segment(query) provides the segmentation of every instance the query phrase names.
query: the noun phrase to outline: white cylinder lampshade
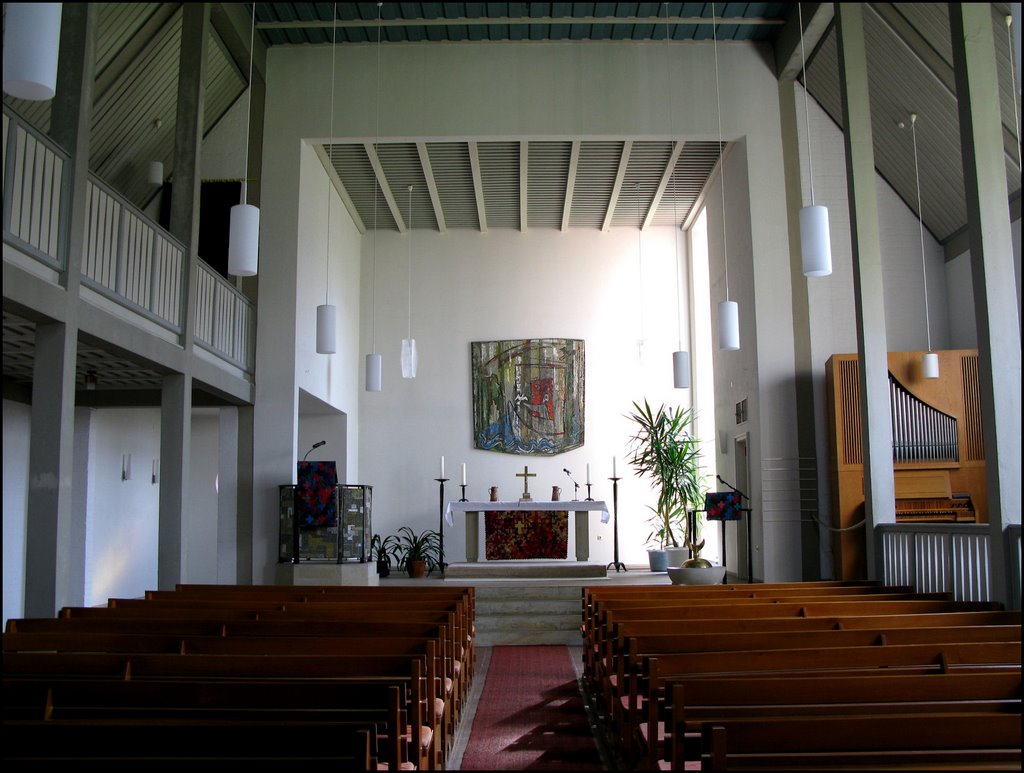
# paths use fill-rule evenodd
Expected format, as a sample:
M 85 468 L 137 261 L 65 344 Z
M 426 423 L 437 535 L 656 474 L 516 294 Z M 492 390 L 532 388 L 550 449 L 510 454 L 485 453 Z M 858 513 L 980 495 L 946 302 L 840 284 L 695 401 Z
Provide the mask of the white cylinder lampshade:
M 922 374 L 925 379 L 935 379 L 939 378 L 939 361 L 937 353 L 933 352 L 928 352 L 923 355 L 922 362 Z
M 803 207 L 800 211 L 800 222 L 803 274 L 808 277 L 829 276 L 832 272 L 832 266 L 828 212 L 826 207 L 819 205 Z
M 150 184 L 157 185 L 162 185 L 164 181 L 164 164 L 160 161 L 154 161 L 149 164 L 147 176 L 147 179 Z
M 402 377 L 408 379 L 415 378 L 418 364 L 418 357 L 415 339 L 402 339 L 401 362 Z
M 372 392 L 380 392 L 382 387 L 382 355 L 378 354 L 367 354 L 365 358 L 365 390 Z
M 324 304 L 317 307 L 316 326 L 316 351 L 320 354 L 332 354 L 336 352 L 336 320 L 337 306 Z
M 738 350 L 740 346 L 738 311 L 738 304 L 734 301 L 723 301 L 718 303 L 719 337 L 719 348 L 723 350 Z
M 228 260 L 228 273 L 235 276 L 254 276 L 257 272 L 258 264 L 260 211 L 256 206 L 245 204 L 233 205 L 230 211 L 230 222 Z
M 690 388 L 690 382 L 689 353 L 685 351 L 675 351 L 673 354 L 673 366 L 674 388 Z
M 51 100 L 55 94 L 59 53 L 62 3 L 7 3 L 4 25 L 3 58 L 3 90 L 14 98 L 30 100 Z

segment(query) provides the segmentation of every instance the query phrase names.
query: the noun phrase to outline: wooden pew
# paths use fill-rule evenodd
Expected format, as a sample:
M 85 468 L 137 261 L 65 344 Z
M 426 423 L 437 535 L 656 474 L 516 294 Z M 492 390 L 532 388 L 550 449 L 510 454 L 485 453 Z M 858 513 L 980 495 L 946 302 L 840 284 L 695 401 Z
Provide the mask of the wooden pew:
M 759 716 L 886 713 L 953 711 L 998 711 L 1000 706 L 1019 713 L 1021 698 L 1021 675 L 1017 673 L 831 676 L 827 675 L 750 678 L 701 678 L 673 680 L 672 699 L 667 715 L 669 747 L 648 764 L 662 768 L 669 761 L 673 769 L 683 770 L 686 762 L 699 759 L 699 743 L 695 754 L 688 753 L 689 741 L 696 733 L 698 741 L 702 723 L 739 718 L 753 718 Z
M 1019 768 L 1021 755 L 1021 727 L 1019 714 L 975 712 L 967 713 L 858 715 L 778 718 L 740 719 L 705 724 L 702 730 L 701 770 L 818 770 L 839 769 L 874 770 L 951 768 L 957 770 Z

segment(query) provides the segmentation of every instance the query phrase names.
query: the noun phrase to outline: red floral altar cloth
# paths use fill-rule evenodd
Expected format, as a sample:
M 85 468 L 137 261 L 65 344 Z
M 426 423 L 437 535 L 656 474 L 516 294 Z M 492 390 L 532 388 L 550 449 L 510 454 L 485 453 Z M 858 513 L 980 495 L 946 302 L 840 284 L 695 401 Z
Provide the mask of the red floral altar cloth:
M 485 556 L 487 560 L 517 560 L 534 558 L 547 559 L 567 559 L 568 537 L 568 511 L 487 511 L 485 515 Z

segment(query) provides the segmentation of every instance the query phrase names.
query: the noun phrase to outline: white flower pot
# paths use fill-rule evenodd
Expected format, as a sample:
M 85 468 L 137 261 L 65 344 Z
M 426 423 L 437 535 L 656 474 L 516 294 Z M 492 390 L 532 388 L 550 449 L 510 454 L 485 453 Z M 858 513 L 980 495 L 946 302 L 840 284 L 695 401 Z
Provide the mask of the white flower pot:
M 709 567 L 670 567 L 666 570 L 673 584 L 684 585 L 712 585 L 721 584 L 725 577 L 726 570 L 724 566 L 713 566 Z

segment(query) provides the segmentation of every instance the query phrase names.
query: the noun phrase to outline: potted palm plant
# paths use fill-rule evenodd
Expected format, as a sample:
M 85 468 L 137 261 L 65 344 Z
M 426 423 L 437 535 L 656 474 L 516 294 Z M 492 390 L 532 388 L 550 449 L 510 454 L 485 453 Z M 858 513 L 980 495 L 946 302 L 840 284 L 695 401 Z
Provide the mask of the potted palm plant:
M 651 518 L 652 530 L 646 541 L 657 546 L 649 551 L 651 571 L 666 571 L 669 566 L 680 566 L 687 548 L 696 553 L 704 544 L 697 545 L 698 534 L 687 532 L 687 512 L 699 508 L 703 498 L 703 478 L 700 468 L 699 440 L 690 433 L 696 417 L 692 408 L 668 407 L 663 404 L 654 410 L 645 398 L 642 404 L 633 402 L 634 411 L 627 415 L 638 427 L 630 439 L 628 462 L 635 467 L 637 476 L 647 478 L 658 493 L 657 505 L 649 508 L 654 512 Z
M 389 577 L 392 562 L 398 563 L 399 542 L 396 535 L 383 536 L 379 534 L 373 534 L 371 538 L 371 553 L 376 563 L 377 574 L 381 577 Z
M 440 536 L 438 532 L 428 529 L 418 534 L 410 526 L 403 526 L 398 530 L 397 537 L 398 546 L 397 553 L 399 568 L 407 571 L 410 577 L 415 578 L 422 577 L 440 567 L 441 558 L 440 549 Z

